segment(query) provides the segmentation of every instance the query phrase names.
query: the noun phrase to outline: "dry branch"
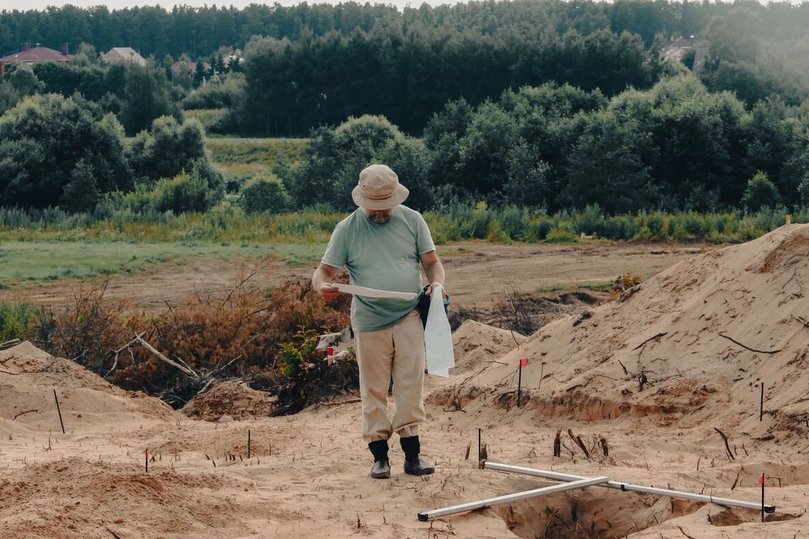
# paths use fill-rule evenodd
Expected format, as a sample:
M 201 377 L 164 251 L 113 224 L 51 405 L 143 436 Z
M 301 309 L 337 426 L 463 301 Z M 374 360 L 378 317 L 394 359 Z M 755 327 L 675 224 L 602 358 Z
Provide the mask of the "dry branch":
M 568 429 L 568 434 L 570 437 L 583 452 L 588 460 L 590 458 L 590 454 L 582 440 L 580 436 L 574 435 L 571 429 Z
M 199 375 L 187 365 L 183 365 L 172 360 L 161 353 L 153 347 L 139 335 L 136 334 L 135 339 L 134 339 L 161 360 L 170 365 L 176 368 L 185 374 L 195 379 L 200 379 Z
M 662 336 L 666 336 L 668 332 L 661 332 L 645 340 L 635 347 L 634 346 L 633 351 L 638 349 L 640 348 L 649 342 Z
M 727 454 L 729 458 L 729 460 L 735 460 L 735 457 L 732 452 L 730 448 L 727 436 L 719 429 L 715 427 L 714 426 L 714 430 L 715 430 L 719 433 L 722 438 L 724 442 Z
M 20 339 L 16 338 L 0 343 L 0 350 L 4 350 L 12 347 L 15 346 L 21 342 Z
M 34 409 L 29 409 L 31 410 L 26 410 L 18 413 L 14 416 L 12 420 L 16 420 L 19 416 L 29 413 L 34 412 L 38 412 L 38 410 Z
M 736 344 L 750 351 L 758 353 L 770 354 L 774 354 L 782 351 L 784 349 L 770 350 L 771 351 L 755 349 L 748 346 L 724 334 L 720 333 L 719 336 L 731 341 Z

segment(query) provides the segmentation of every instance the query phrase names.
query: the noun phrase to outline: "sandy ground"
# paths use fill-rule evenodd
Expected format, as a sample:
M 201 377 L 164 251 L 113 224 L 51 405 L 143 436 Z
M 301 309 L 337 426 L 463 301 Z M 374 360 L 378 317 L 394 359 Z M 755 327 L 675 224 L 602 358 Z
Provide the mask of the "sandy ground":
M 790 225 L 748 244 L 700 253 L 636 253 L 638 246 L 567 251 L 557 247 L 507 256 L 496 251 L 518 248 L 481 245 L 482 255 L 470 249 L 445 256 L 455 297 L 482 303 L 497 283 L 509 282 L 503 258 L 528 292 L 555 276 L 584 281 L 609 280 L 624 272 L 643 274 L 669 267 L 616 301 L 555 321 L 526 337 L 471 321 L 454 332 L 456 367 L 449 379 L 430 377 L 426 385 L 428 417 L 422 436 L 424 454 L 438 465 L 434 476 L 413 477 L 402 474 L 402 452 L 393 443 L 391 480 L 373 480 L 366 476 L 372 462 L 359 434 L 360 408 L 354 398 L 313 407 L 291 417 L 263 417 L 265 397 L 237 384 L 214 388 L 195 403 L 194 419 L 144 395 L 123 392 L 71 362 L 51 357 L 27 343 L 0 353 L 0 537 L 204 537 L 469 537 L 798 538 L 809 534 L 809 371 L 809 297 L 809 225 Z M 760 501 L 759 474 L 765 473 L 765 501 L 778 509 L 763 524 L 757 511 L 593 487 L 420 522 L 417 513 L 552 484 L 528 476 L 478 469 L 479 432 L 489 460 L 755 502 Z M 519 359 L 525 357 L 522 400 L 518 408 L 515 389 Z M 766 390 L 763 420 L 759 420 L 759 389 L 764 381 Z M 58 395 L 66 431 L 63 435 L 53 397 Z M 560 431 L 561 456 L 553 457 L 554 436 Z M 581 438 L 586 454 L 569 435 Z M 144 460 L 147 448 L 151 456 L 147 473 Z

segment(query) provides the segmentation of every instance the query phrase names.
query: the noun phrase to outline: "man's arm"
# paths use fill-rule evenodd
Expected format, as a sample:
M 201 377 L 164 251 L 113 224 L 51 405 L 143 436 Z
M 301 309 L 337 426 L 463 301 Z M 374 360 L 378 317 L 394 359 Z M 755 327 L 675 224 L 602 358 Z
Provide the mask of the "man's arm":
M 436 252 L 434 250 L 425 253 L 420 256 L 421 263 L 428 281 L 430 284 L 427 293 L 430 296 L 436 285 L 440 285 L 446 295 L 444 288 L 445 274 L 443 266 Z
M 339 294 L 338 289 L 330 285 L 331 284 L 338 271 L 337 267 L 331 266 L 326 264 L 320 263 L 317 269 L 314 271 L 312 279 L 312 284 L 315 290 L 319 291 L 320 295 L 327 301 L 331 301 L 337 298 Z

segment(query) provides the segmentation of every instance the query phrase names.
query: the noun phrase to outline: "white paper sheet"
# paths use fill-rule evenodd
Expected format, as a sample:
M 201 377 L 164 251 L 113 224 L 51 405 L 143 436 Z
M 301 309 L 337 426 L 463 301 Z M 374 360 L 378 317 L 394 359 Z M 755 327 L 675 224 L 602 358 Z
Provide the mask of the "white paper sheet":
M 359 286 L 339 283 L 330 284 L 341 292 L 356 295 L 373 298 L 387 298 L 408 300 L 412 300 L 417 297 L 417 293 L 412 293 L 392 291 L 382 290 Z
M 444 306 L 442 287 L 437 287 L 433 290 L 425 330 L 425 340 L 427 363 L 427 370 L 429 374 L 445 377 L 449 376 L 448 369 L 455 367 L 451 330 Z

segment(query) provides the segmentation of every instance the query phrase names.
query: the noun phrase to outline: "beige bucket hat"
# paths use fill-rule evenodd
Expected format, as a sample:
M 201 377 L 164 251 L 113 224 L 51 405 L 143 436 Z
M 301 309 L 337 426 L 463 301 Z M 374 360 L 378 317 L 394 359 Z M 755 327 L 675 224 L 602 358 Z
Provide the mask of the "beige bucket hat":
M 358 185 L 352 190 L 352 197 L 357 206 L 372 210 L 382 210 L 392 208 L 402 203 L 409 196 L 409 190 L 400 184 L 397 176 L 394 171 L 384 164 L 372 164 L 360 172 Z

